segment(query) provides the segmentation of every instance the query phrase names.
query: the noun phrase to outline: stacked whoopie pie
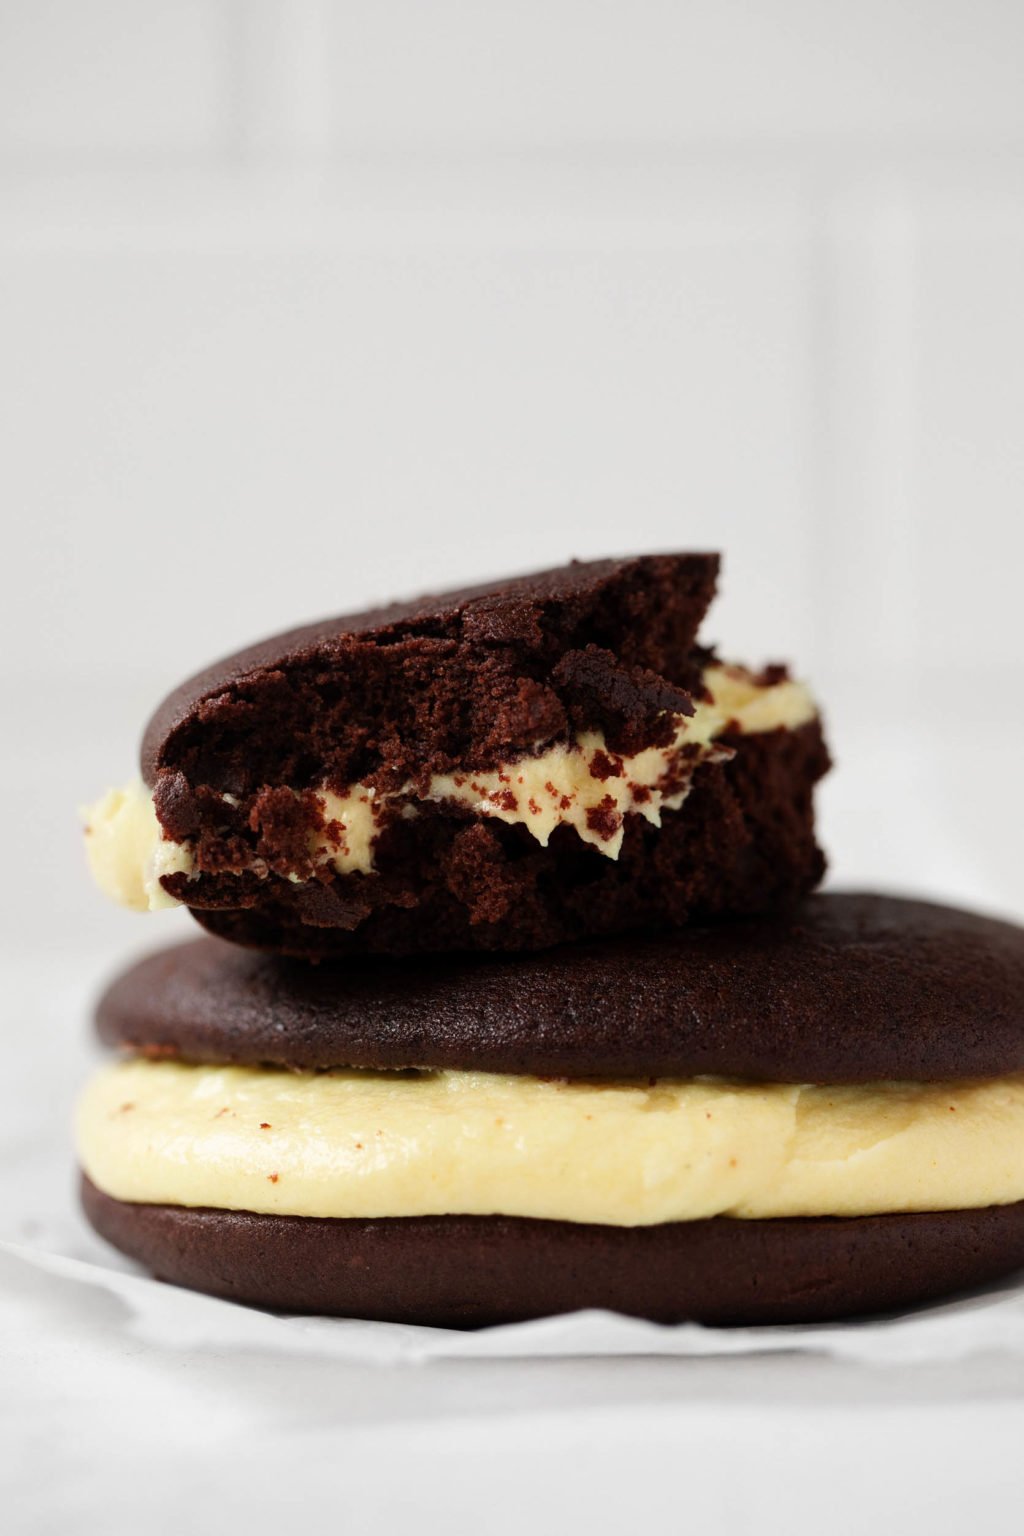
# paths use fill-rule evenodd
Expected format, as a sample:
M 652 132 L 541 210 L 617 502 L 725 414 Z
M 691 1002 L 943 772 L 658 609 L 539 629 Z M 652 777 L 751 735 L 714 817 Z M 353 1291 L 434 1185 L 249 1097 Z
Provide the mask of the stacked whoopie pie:
M 86 818 L 89 858 L 100 887 L 132 908 L 187 905 L 209 935 L 151 956 L 117 979 L 98 1005 L 99 1034 L 122 1054 L 87 1086 L 78 1115 L 85 1211 L 98 1231 L 164 1279 L 274 1308 L 467 1327 L 598 1306 L 663 1321 L 762 1322 L 815 1320 L 905 1305 L 994 1278 L 1024 1264 L 1024 929 L 934 905 L 870 895 L 810 895 L 824 868 L 814 835 L 813 788 L 829 764 L 814 700 L 780 665 L 757 671 L 723 662 L 695 638 L 716 583 L 717 558 L 692 553 L 590 563 L 308 626 L 235 655 L 182 686 L 157 711 L 143 737 L 141 780 L 100 800 Z

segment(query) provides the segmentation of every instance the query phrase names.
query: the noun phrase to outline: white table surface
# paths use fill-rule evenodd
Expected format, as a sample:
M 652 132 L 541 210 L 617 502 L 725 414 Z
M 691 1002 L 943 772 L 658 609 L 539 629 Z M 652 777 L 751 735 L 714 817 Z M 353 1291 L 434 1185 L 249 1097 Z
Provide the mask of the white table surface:
M 697 1359 L 666 1358 L 458 1360 L 383 1366 L 230 1345 L 180 1349 L 139 1336 L 122 1301 L 0 1253 L 0 1437 L 12 1531 L 163 1531 L 389 1530 L 445 1531 L 614 1530 L 654 1521 L 682 1530 L 859 1533 L 869 1530 L 1020 1532 L 1024 1491 L 1024 1364 L 998 1350 L 960 1360 L 866 1365 L 806 1354 Z M 4 1030 L 6 1086 L 0 1141 L 4 1179 L 0 1239 L 116 1266 L 76 1213 L 69 1123 L 72 1101 L 94 1055 L 85 1024 L 95 989 L 125 958 L 189 929 L 184 913 L 139 920 L 106 908 L 90 890 L 79 863 L 72 808 L 116 773 L 108 739 L 94 730 L 97 700 L 23 688 L 5 706 L 26 727 L 2 766 L 14 856 L 26 872 L 22 887 L 4 894 Z M 1008 914 L 1024 911 L 1020 825 L 1005 812 L 1019 794 L 1021 731 L 988 700 L 968 702 L 985 728 L 962 730 L 969 750 L 953 752 L 940 709 L 879 717 L 866 686 L 832 702 L 832 736 L 844 765 L 822 797 L 822 825 L 839 882 L 922 890 Z

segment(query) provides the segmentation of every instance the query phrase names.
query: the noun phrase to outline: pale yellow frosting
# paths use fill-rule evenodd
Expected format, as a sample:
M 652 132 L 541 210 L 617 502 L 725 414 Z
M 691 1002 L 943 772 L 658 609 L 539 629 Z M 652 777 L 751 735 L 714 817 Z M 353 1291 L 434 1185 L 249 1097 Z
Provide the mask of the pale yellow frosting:
M 192 873 L 194 859 L 186 846 L 164 838 L 157 819 L 151 795 L 139 781 L 123 788 L 109 791 L 83 813 L 87 857 L 94 880 L 104 893 L 120 904 L 133 910 L 145 911 L 177 906 L 177 902 L 159 883 L 163 875 L 181 872 Z
M 496 768 L 463 774 L 433 775 L 424 791 L 409 784 L 383 795 L 360 783 L 340 795 L 326 789 L 318 791 L 331 832 L 310 833 L 310 852 L 315 861 L 332 866 L 339 873 L 372 873 L 380 816 L 390 802 L 401 802 L 401 815 L 417 815 L 417 803 L 452 800 L 476 815 L 524 825 L 544 847 L 557 826 L 566 825 L 613 860 L 621 849 L 626 814 L 638 814 L 660 827 L 662 811 L 681 808 L 690 785 L 676 770 L 683 748 L 692 749 L 694 762 L 716 753 L 715 739 L 728 730 L 751 734 L 783 728 L 795 729 L 815 717 L 815 705 L 805 685 L 790 680 L 764 685 L 744 668 L 717 666 L 707 669 L 703 679 L 711 697 L 698 703 L 693 716 L 675 715 L 673 737 L 667 745 L 630 755 L 609 754 L 604 735 L 592 731 Z M 140 780 L 110 792 L 85 812 L 88 858 L 96 883 L 111 898 L 138 911 L 176 904 L 159 883 L 162 874 L 195 872 L 191 847 L 164 839 L 148 788 Z M 268 872 L 256 858 L 249 869 L 263 876 Z M 591 771 L 602 758 L 601 777 Z
M 863 1214 L 981 1207 L 1024 1199 L 1024 1075 L 960 1084 L 885 1083 L 863 1086 L 748 1085 L 710 1079 L 600 1084 L 458 1072 L 317 1074 L 133 1060 L 105 1067 L 86 1089 L 79 1107 L 78 1142 L 83 1168 L 100 1189 L 121 1200 L 324 1217 L 376 1217 L 436 1214 L 504 1214 L 629 1226 L 725 1215 L 743 1218 Z

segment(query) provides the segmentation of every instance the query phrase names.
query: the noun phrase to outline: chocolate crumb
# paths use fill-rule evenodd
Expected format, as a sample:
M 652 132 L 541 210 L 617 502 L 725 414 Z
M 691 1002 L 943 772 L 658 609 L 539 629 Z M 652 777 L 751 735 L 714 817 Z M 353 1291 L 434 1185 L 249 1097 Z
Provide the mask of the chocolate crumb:
M 614 798 L 610 795 L 606 795 L 598 806 L 587 808 L 586 819 L 588 828 L 604 841 L 608 841 L 615 836 L 621 825 L 622 818 L 615 808 Z
M 598 750 L 592 757 L 589 770 L 592 777 L 601 782 L 614 777 L 622 777 L 624 770 L 621 757 Z
M 789 665 L 782 663 L 771 663 L 763 667 L 754 677 L 754 682 L 761 687 L 771 687 L 789 681 L 791 675 Z

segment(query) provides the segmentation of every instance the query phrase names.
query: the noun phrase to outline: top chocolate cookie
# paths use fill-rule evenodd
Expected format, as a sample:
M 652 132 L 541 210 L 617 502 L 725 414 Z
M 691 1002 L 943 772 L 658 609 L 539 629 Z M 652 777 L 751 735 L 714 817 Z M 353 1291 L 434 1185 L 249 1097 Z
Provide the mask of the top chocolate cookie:
M 1024 928 L 950 907 L 870 893 L 819 893 L 784 914 L 684 929 L 680 933 L 565 946 L 536 956 L 417 957 L 388 964 L 305 965 L 254 954 L 203 938 L 151 955 L 116 979 L 99 1003 L 97 1021 L 104 1043 L 159 1058 L 296 1068 L 453 1069 L 601 1079 L 732 1077 L 764 1082 L 860 1083 L 887 1080 L 944 1081 L 991 1077 L 1024 1071 Z
M 570 721 L 585 728 L 607 724 L 612 735 L 647 744 L 666 709 L 690 710 L 689 693 L 700 686 L 699 663 L 693 652 L 697 631 L 714 594 L 719 562 L 715 554 L 692 554 L 590 562 L 322 621 L 286 632 L 229 656 L 181 685 L 157 708 L 144 733 L 141 754 L 142 777 L 152 788 L 170 771 L 196 778 L 196 755 L 211 752 L 223 787 L 244 795 L 263 782 L 324 783 L 338 789 L 375 779 L 385 767 L 401 779 L 469 763 L 481 768 L 534 751 L 536 742 L 565 736 Z M 253 730 L 252 706 L 277 728 L 271 735 Z
M 186 903 L 207 927 L 237 941 L 304 955 L 456 948 L 519 948 L 715 912 L 757 910 L 801 894 L 820 876 L 822 861 L 814 843 L 810 791 L 827 764 L 815 710 L 804 690 L 777 667 L 761 674 L 717 664 L 695 639 L 714 589 L 719 560 L 712 554 L 677 554 L 588 563 L 309 625 L 235 654 L 182 685 L 157 710 L 143 736 L 141 784 L 107 797 L 89 814 L 90 852 L 100 883 L 133 906 Z

